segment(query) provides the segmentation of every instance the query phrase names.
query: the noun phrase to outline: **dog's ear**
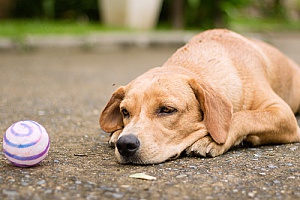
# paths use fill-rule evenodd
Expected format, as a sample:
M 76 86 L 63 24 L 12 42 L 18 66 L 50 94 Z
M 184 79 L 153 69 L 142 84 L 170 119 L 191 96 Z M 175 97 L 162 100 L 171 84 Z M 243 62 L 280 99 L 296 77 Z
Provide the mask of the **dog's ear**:
M 120 104 L 123 99 L 125 95 L 125 91 L 123 87 L 120 87 L 115 91 L 105 107 L 101 114 L 99 121 L 101 127 L 104 131 L 109 133 L 114 132 L 123 128 L 123 120 L 122 115 L 120 112 L 120 107 L 119 109 Z
M 214 91 L 210 86 L 206 85 L 201 85 L 197 83 L 195 79 L 189 79 L 189 85 L 191 86 L 204 114 L 204 123 L 209 133 L 216 143 L 220 144 L 224 144 L 227 138 L 229 130 L 232 114 L 232 107 L 228 100 L 227 100 L 220 94 Z

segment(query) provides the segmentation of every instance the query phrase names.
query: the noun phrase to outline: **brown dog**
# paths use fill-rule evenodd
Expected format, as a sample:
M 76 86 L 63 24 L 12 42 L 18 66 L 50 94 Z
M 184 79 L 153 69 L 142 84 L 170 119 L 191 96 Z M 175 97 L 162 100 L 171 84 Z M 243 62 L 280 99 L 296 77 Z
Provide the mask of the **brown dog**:
M 185 46 L 181 48 L 161 67 L 152 69 L 135 79 L 127 85 L 116 90 L 102 112 L 100 119 L 100 125 L 104 131 L 112 133 L 109 143 L 116 146 L 115 151 L 118 162 L 142 164 L 159 163 L 167 160 L 176 158 L 184 151 L 188 154 L 214 157 L 222 154 L 233 146 L 245 141 L 255 145 L 300 142 L 300 131 L 294 114 L 300 110 L 300 69 L 294 62 L 272 47 L 262 42 L 246 38 L 236 33 L 226 30 L 210 30 L 195 36 Z

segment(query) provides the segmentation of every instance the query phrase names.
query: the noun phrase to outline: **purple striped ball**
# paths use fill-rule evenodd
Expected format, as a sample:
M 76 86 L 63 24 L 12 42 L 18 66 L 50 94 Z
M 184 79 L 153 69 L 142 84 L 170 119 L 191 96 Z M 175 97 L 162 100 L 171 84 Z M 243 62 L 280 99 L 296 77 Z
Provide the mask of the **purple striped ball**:
M 9 127 L 4 135 L 3 140 L 3 151 L 7 159 L 13 164 L 19 167 L 29 167 L 34 166 L 41 162 L 47 155 L 50 145 L 50 140 L 48 135 L 44 127 L 38 123 L 34 121 L 26 120 L 28 121 L 20 121 L 15 123 Z

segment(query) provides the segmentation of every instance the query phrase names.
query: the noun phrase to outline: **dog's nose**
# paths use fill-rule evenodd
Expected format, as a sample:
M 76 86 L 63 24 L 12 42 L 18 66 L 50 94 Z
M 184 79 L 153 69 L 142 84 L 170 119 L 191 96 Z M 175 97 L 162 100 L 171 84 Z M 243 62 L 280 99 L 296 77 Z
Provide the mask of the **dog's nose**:
M 140 143 L 137 137 L 133 135 L 124 135 L 119 138 L 116 145 L 119 152 L 122 156 L 128 157 L 134 155 L 138 149 L 140 145 Z

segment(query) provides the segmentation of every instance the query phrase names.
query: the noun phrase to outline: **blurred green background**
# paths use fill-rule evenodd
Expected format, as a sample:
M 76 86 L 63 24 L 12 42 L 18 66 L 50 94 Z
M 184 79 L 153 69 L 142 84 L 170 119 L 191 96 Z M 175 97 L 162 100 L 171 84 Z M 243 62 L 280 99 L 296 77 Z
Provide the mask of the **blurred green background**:
M 300 31 L 300 0 L 163 0 L 156 25 L 154 30 L 201 30 L 218 27 L 219 28 L 227 28 L 239 31 Z M 0 0 L 0 36 L 9 37 L 14 37 L 23 34 L 86 34 L 91 32 L 104 31 L 135 31 L 125 27 L 108 25 L 104 23 L 101 7 L 101 0 L 4 0 Z

